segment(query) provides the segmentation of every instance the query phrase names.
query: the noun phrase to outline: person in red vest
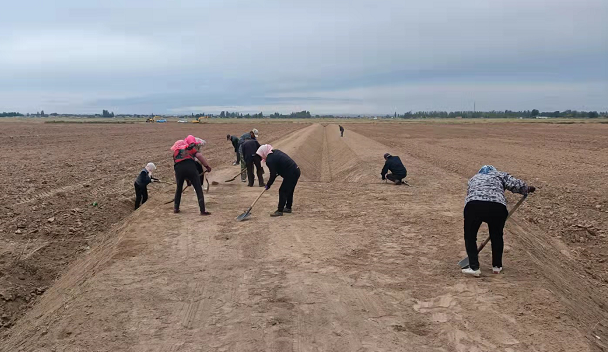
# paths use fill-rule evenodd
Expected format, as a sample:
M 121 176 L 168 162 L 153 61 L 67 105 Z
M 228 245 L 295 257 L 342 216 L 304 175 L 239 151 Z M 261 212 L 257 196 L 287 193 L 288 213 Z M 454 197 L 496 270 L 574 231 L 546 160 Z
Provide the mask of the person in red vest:
M 194 136 L 190 135 L 183 140 L 177 140 L 171 149 L 173 151 L 174 167 L 177 186 L 174 201 L 174 213 L 180 213 L 180 204 L 184 181 L 187 180 L 191 183 L 196 192 L 197 196 L 201 215 L 211 215 L 211 213 L 206 211 L 200 175 L 197 169 L 195 158 L 205 167 L 207 172 L 212 171 L 207 161 L 199 151 L 197 147 L 197 140 Z

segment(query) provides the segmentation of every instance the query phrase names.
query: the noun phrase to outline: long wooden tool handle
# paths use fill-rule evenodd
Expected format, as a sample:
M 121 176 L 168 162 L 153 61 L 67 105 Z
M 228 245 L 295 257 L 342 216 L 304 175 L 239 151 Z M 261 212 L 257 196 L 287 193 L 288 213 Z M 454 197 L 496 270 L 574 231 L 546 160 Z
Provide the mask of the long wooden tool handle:
M 527 195 L 523 195 L 519 201 L 516 204 L 509 212 L 507 217 L 505 221 L 509 219 L 511 216 L 520 206 L 527 197 L 529 195 L 525 194 Z M 490 240 L 490 236 L 488 236 L 482 243 L 478 248 L 478 252 L 480 252 L 487 244 Z
M 250 211 L 253 207 L 265 192 L 266 190 L 265 188 L 255 200 L 252 204 L 250 208 L 249 209 Z

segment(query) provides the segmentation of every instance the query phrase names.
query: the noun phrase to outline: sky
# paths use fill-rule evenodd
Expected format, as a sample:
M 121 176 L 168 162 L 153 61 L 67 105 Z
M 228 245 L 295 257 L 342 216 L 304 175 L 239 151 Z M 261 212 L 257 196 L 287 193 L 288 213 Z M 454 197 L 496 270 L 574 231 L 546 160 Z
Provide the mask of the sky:
M 78 113 L 100 113 L 103 108 L 119 114 L 183 114 L 225 111 L 279 113 L 307 110 L 314 114 L 384 114 L 436 110 L 480 110 L 587 110 L 608 111 L 608 0 L 355 0 L 191 0 L 169 1 L 147 0 L 100 1 L 91 0 L 5 1 L 0 12 L 0 111 Z

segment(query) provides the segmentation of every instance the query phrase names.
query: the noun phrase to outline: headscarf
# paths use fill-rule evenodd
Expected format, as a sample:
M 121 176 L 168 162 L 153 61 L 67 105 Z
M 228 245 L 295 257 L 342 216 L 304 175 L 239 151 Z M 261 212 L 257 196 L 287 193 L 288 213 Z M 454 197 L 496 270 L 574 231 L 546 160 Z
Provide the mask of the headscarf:
M 257 139 L 259 135 L 259 131 L 258 130 L 254 128 L 251 132 L 253 133 L 256 139 Z
M 391 158 L 391 154 L 390 153 L 386 153 L 385 152 L 384 157 L 385 160 L 389 158 L 390 156 Z
M 145 169 L 150 177 L 152 176 L 152 172 L 156 170 L 156 167 L 154 163 L 150 162 L 145 166 Z
M 185 141 L 187 145 L 196 144 L 196 138 L 194 136 L 190 135 L 189 135 L 183 140 Z
M 205 146 L 206 145 L 206 141 L 202 139 L 197 137 L 198 138 L 195 138 L 196 143 L 195 141 L 195 143 L 198 150 L 199 149 Z
M 497 170 L 494 166 L 490 165 L 484 165 L 479 171 L 478 173 L 483 174 L 488 174 L 491 172 L 497 171 Z
M 182 149 L 187 149 L 185 148 L 189 145 L 183 140 L 179 140 L 174 143 L 174 144 L 171 148 L 171 150 L 175 152 L 176 151 Z
M 150 172 L 154 171 L 155 169 L 156 171 L 156 167 L 154 163 L 151 162 L 147 164 L 145 168 L 147 170 Z
M 256 154 L 260 156 L 263 160 L 266 160 L 269 154 L 272 153 L 273 148 L 272 146 L 268 144 L 263 144 L 265 145 L 260 146 L 257 151 Z

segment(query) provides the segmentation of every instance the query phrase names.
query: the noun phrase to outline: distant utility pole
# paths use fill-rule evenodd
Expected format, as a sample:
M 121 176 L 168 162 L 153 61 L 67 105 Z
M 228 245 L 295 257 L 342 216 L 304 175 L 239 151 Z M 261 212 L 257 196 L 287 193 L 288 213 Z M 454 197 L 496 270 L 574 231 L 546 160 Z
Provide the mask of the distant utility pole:
M 476 111 L 476 103 L 474 100 L 474 114 Z

